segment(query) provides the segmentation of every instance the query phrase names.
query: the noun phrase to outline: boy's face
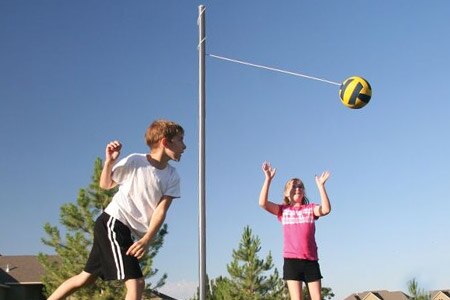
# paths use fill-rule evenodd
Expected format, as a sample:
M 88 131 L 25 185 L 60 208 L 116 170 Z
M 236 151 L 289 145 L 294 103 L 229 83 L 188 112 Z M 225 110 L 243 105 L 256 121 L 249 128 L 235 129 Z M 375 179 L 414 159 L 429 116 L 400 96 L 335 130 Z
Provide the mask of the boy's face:
M 179 134 L 170 140 L 167 140 L 166 150 L 166 154 L 173 160 L 178 161 L 181 159 L 181 156 L 185 149 L 186 149 L 186 145 L 184 143 L 184 136 L 183 134 Z

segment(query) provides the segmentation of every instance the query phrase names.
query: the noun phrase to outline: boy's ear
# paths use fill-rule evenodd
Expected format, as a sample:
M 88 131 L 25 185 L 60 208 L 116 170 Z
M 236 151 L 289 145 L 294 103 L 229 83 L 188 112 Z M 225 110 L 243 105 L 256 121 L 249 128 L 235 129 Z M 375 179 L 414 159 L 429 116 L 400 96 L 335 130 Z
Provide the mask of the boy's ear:
M 162 137 L 160 144 L 161 142 L 161 145 L 165 146 L 163 147 L 168 147 L 168 139 L 164 137 L 163 139 Z

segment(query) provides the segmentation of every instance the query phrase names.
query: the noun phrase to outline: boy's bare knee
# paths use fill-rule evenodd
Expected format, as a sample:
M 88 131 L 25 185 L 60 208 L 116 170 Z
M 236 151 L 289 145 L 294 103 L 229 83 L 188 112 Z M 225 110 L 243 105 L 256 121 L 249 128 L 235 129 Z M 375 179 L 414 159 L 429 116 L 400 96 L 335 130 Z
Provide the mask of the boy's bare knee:
M 47 300 L 55 300 L 64 299 L 80 288 L 88 284 L 92 283 L 96 280 L 96 276 L 93 275 L 84 271 L 81 272 L 81 273 L 72 277 L 68 279 L 59 286 Z
M 74 277 L 75 283 L 76 284 L 78 288 L 87 285 L 91 284 L 96 281 L 96 276 L 93 275 L 84 271 L 82 271 L 82 272 Z

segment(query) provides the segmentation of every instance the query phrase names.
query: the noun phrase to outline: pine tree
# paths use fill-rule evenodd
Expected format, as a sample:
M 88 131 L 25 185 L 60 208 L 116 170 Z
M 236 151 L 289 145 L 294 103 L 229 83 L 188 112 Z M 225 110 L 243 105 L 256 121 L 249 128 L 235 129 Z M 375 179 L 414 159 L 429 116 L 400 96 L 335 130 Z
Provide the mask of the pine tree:
M 426 290 L 419 288 L 419 285 L 416 279 L 414 278 L 408 282 L 408 290 L 413 300 L 427 300 L 431 299 L 431 294 L 424 291 Z
M 221 276 L 215 279 L 211 280 L 208 279 L 208 275 L 207 274 L 206 282 L 206 286 L 205 288 L 206 292 L 205 296 L 206 300 L 227 300 L 231 299 L 230 284 L 229 280 L 228 279 Z M 199 286 L 197 289 L 196 295 L 190 300 L 198 300 L 200 296 L 199 295 Z
M 94 169 L 91 183 L 87 189 L 80 189 L 76 203 L 67 203 L 62 206 L 60 212 L 60 222 L 66 228 L 65 240 L 61 236 L 60 229 L 47 223 L 43 226 L 47 237 L 41 240 L 46 245 L 54 249 L 57 255 L 57 259 L 39 252 L 38 258 L 45 270 L 43 281 L 47 296 L 64 281 L 70 277 L 82 271 L 87 260 L 93 241 L 93 230 L 95 221 L 98 216 L 108 205 L 117 189 L 104 190 L 99 187 L 99 181 L 102 168 L 102 159 L 96 158 L 94 165 Z M 124 284 L 116 281 L 103 281 L 99 279 L 93 284 L 78 291 L 72 296 L 76 299 L 111 299 L 124 298 L 125 292 Z M 167 233 L 167 225 L 163 224 L 148 251 L 140 263 L 146 280 L 154 277 L 159 270 L 152 268 L 153 260 L 164 243 L 164 237 Z M 164 274 L 153 284 L 146 282 L 146 294 L 152 289 L 158 288 L 164 285 L 168 275 Z
M 272 257 L 270 251 L 265 259 L 260 259 L 257 253 L 261 250 L 260 239 L 252 234 L 252 231 L 249 226 L 246 226 L 237 250 L 233 250 L 232 254 L 233 260 L 227 267 L 230 278 L 229 283 L 232 299 L 236 299 L 249 300 L 253 299 L 257 300 L 266 299 L 283 299 L 283 294 L 285 294 L 285 289 L 283 281 L 279 278 L 278 270 L 275 268 L 272 274 L 266 275 L 273 267 Z
M 270 252 L 265 259 L 259 259 L 258 252 L 261 250 L 259 237 L 253 236 L 249 226 L 246 226 L 237 250 L 233 250 L 232 254 L 233 260 L 227 267 L 230 278 L 220 276 L 214 280 L 207 280 L 206 293 L 206 299 L 210 300 L 281 300 L 288 299 L 288 294 L 282 279 L 280 279 L 276 267 L 272 274 L 266 274 L 273 269 L 272 257 Z M 191 300 L 199 300 L 199 292 L 197 288 L 197 295 Z
M 331 288 L 325 287 L 321 287 L 321 299 L 331 299 L 335 296 Z M 304 286 L 302 290 L 303 298 L 305 300 L 309 300 L 311 299 L 309 293 L 308 288 Z
M 231 299 L 232 295 L 230 281 L 229 279 L 221 276 L 220 276 L 214 280 L 211 280 L 210 286 L 211 285 L 210 296 L 211 297 L 207 299 L 216 300 L 226 300 Z

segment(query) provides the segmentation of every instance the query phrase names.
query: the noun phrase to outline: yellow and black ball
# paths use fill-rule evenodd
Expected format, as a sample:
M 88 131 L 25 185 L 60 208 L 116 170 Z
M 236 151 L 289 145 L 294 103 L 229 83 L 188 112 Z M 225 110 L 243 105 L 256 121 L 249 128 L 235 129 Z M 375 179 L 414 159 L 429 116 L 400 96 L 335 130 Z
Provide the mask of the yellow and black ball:
M 367 80 L 361 77 L 357 76 L 352 76 L 347 79 L 341 84 L 339 92 L 340 97 L 343 104 L 348 107 L 352 109 L 359 109 L 363 107 L 368 104 L 371 98 L 372 94 L 372 90 L 370 85 Z

